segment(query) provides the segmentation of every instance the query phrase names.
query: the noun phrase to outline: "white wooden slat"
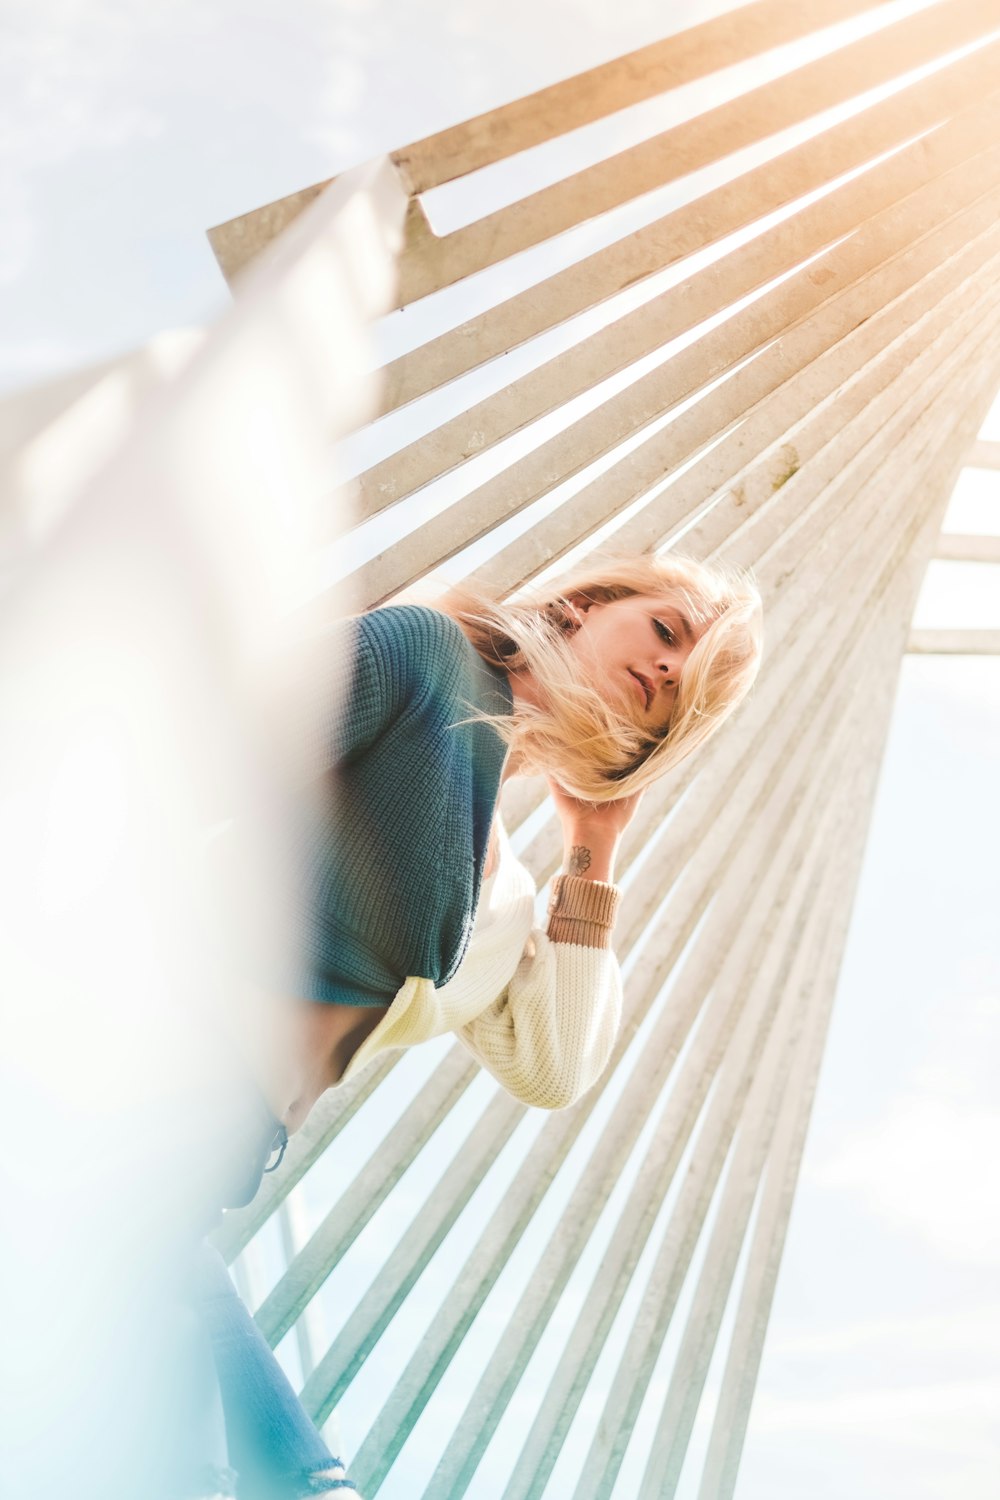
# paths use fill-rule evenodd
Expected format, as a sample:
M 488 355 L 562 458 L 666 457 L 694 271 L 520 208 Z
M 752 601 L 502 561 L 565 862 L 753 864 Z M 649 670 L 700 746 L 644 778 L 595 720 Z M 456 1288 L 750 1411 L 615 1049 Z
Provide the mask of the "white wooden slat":
M 968 461 L 970 466 L 991 469 L 1000 468 L 1000 442 L 990 441 L 977 441 L 971 447 Z
M 783 756 L 787 756 L 788 744 L 787 736 L 775 734 L 775 740 L 774 755 L 776 760 Z M 704 820 L 705 824 L 709 826 L 718 819 L 718 809 L 712 809 Z M 742 910 L 743 902 L 743 888 L 741 884 L 735 893 L 737 907 Z M 330 1368 L 334 1370 L 338 1369 L 338 1360 L 333 1358 L 333 1351 L 331 1350 Z M 318 1407 L 318 1415 L 323 1416 L 326 1407 Z M 386 1274 L 391 1281 L 390 1268 L 386 1267 Z M 624 944 L 624 951 L 627 951 L 627 938 Z M 364 1321 L 361 1319 L 361 1326 L 364 1327 Z M 539 1153 L 535 1151 L 536 1161 Z
M 1000 535 L 979 535 L 952 533 L 942 533 L 938 538 L 934 554 L 936 559 L 943 560 L 988 563 L 1000 563 Z
M 727 1032 L 738 1014 L 740 989 L 758 971 L 763 943 L 752 925 L 754 915 L 763 925 L 775 910 L 783 910 L 783 898 L 775 892 L 773 878 L 754 887 L 754 913 L 743 907 L 734 931 L 723 933 L 710 949 L 723 962 L 721 975 L 705 984 L 703 974 L 696 975 L 700 992 L 714 994 L 685 1063 L 683 1075 L 674 1085 L 669 1104 L 600 1262 L 600 1267 L 587 1293 L 587 1317 L 575 1325 L 541 1403 L 505 1494 L 505 1500 L 517 1500 L 531 1493 L 537 1477 L 547 1477 L 561 1448 L 615 1316 L 624 1297 L 642 1251 L 713 1080 L 718 1059 L 731 1045 Z M 798 826 L 800 849 L 788 867 L 780 863 L 774 874 L 784 874 L 786 886 L 791 884 L 802 860 L 802 826 Z M 659 1096 L 637 1073 L 630 1095 L 654 1102 Z M 818 791 L 799 811 L 797 825 L 808 824 L 821 803 Z M 830 775 L 825 785 L 831 791 L 837 775 Z M 764 906 L 757 898 L 758 892 L 769 897 Z M 788 921 L 792 925 L 797 907 L 792 906 Z M 657 1049 L 657 1039 L 652 1037 L 649 1050 Z M 748 958 L 748 946 L 759 951 Z M 671 1008 L 678 1002 L 672 991 Z
M 873 0 L 816 0 L 807 13 L 789 0 L 768 0 L 764 3 L 742 5 L 675 35 L 402 149 L 395 156 L 406 169 L 411 192 L 420 192 L 528 149 L 655 95 L 691 82 L 831 25 L 877 8 Z
M 88 419 L 107 440 L 104 459 L 118 447 L 143 396 L 171 372 L 180 368 L 186 353 L 197 347 L 200 331 L 188 329 L 157 335 L 146 347 L 117 358 L 105 360 L 29 390 L 4 396 L 0 402 L 0 473 L 4 473 L 5 499 L 8 505 L 16 500 L 14 492 L 22 490 L 24 465 L 31 462 L 36 438 L 52 439 L 62 419 L 106 382 L 115 388 L 121 421 L 116 424 L 109 417 Z M 87 432 L 88 447 L 94 437 Z
M 818 0 L 807 15 L 793 0 L 760 0 L 655 44 L 391 153 L 409 193 L 416 194 L 533 147 L 663 92 L 813 32 L 819 25 L 832 24 L 877 8 L 879 0 Z M 209 240 L 227 279 L 236 275 L 333 180 L 328 179 L 209 230 Z
M 284 1196 L 277 1210 L 277 1217 L 281 1240 L 282 1251 L 287 1263 L 293 1259 L 303 1246 L 307 1238 L 305 1210 L 299 1193 L 294 1190 Z M 308 1378 L 315 1366 L 315 1341 L 318 1325 L 316 1303 L 310 1303 L 296 1323 L 294 1331 L 299 1360 L 303 1378 Z
M 706 1120 L 704 1144 L 691 1166 L 691 1174 L 673 1214 L 674 1234 L 668 1231 L 645 1291 L 644 1302 L 619 1361 L 618 1372 L 604 1410 L 604 1418 L 588 1454 L 583 1477 L 573 1500 L 592 1500 L 609 1495 L 654 1366 L 666 1324 L 678 1296 L 734 1132 L 741 1120 L 726 1110 L 724 1094 L 712 1096 L 720 1100 L 714 1127 Z M 870 701 L 884 701 L 892 695 L 884 689 L 864 691 L 865 681 L 859 684 L 853 715 L 846 715 L 854 730 L 854 754 L 863 742 L 863 727 L 870 716 Z M 760 1075 L 755 1068 L 737 1075 L 736 1085 L 757 1089 Z M 701 1323 L 691 1324 L 694 1336 L 702 1333 Z M 894 676 L 894 658 L 889 658 L 889 677 Z M 726 1060 L 727 1068 L 735 1062 L 731 1053 Z
M 535 246 L 552 237 L 784 129 L 940 57 L 947 50 L 988 35 L 998 25 L 997 11 L 978 0 L 947 0 L 802 67 L 634 147 L 445 236 L 435 237 L 423 213 L 414 209 L 408 221 L 407 251 L 401 273 L 400 305 L 406 305 Z
M 769 1164 L 763 1199 L 749 1259 L 703 1471 L 699 1500 L 729 1500 L 734 1488 L 766 1326 L 804 1144 L 821 1055 L 820 1046 L 804 1072 L 801 1090 L 786 1103 L 777 1147 Z M 965 417 L 961 437 L 975 432 L 986 410 L 992 393 L 980 395 Z M 853 855 L 856 873 L 862 856 L 864 827 L 862 822 Z M 873 755 L 865 771 L 870 785 L 876 781 L 879 756 Z M 910 598 L 915 598 L 922 549 L 917 549 Z M 940 509 L 932 516 L 924 549 L 940 521 Z M 856 875 L 844 881 L 846 891 L 854 890 Z M 846 920 L 833 951 L 846 939 Z M 901 631 L 910 610 L 900 610 Z M 859 801 L 865 804 L 873 792 L 862 791 Z M 950 482 L 942 486 L 943 495 L 950 493 Z M 836 971 L 830 977 L 831 992 L 836 981 Z M 957 477 L 957 461 L 951 477 Z
M 572 1367 L 579 1362 L 580 1350 L 578 1349 L 572 1353 L 568 1352 L 567 1357 L 568 1361 Z M 589 1316 L 588 1323 L 592 1321 L 592 1317 L 594 1317 L 594 1299 L 590 1298 L 588 1303 L 589 1311 Z M 561 1397 L 565 1399 L 565 1392 L 562 1392 Z M 537 1460 L 538 1454 L 531 1455 Z M 514 1493 L 520 1493 L 520 1491 L 514 1491 Z
M 820 971 L 814 987 L 809 971 L 799 977 L 807 992 L 796 997 L 791 1023 L 801 1029 L 786 1040 L 783 1057 L 772 1060 L 786 1075 L 782 1082 L 761 1070 L 754 1078 L 708 1250 L 669 1385 L 640 1492 L 641 1500 L 674 1495 L 715 1341 L 756 1194 L 758 1181 L 780 1114 L 803 1128 L 822 1049 L 853 889 L 876 779 L 874 773 L 888 729 L 902 620 L 911 608 L 919 572 L 911 555 L 900 567 L 906 599 L 875 632 L 889 637 L 885 688 L 862 699 L 853 730 L 852 760 L 855 777 L 865 784 L 840 797 L 837 811 L 845 825 L 830 842 L 824 877 L 825 893 L 817 907 L 825 927 L 832 928 L 825 943 L 803 944 L 807 965 Z M 924 548 L 929 544 L 931 527 L 925 526 Z M 940 504 L 931 524 L 938 525 Z M 819 958 L 808 950 L 822 948 Z
M 381 410 L 389 412 L 500 355 L 671 264 L 719 240 L 844 173 L 856 169 L 955 116 L 991 90 L 996 80 L 1000 43 L 993 43 L 906 87 L 899 92 L 714 189 L 639 230 L 475 316 L 386 365 Z
M 397 1149 L 391 1152 L 383 1147 L 354 1177 L 337 1205 L 330 1211 L 254 1315 L 264 1336 L 275 1345 L 294 1323 L 337 1262 L 471 1082 L 477 1070 L 470 1056 L 453 1048 L 435 1074 L 432 1086 L 426 1087 L 405 1112 L 393 1131 Z
M 929 189 L 927 202 L 919 192 L 774 289 L 619 394 L 606 400 L 599 409 L 570 424 L 519 462 L 478 487 L 457 504 L 429 520 L 397 546 L 387 548 L 352 574 L 358 595 L 371 603 L 390 596 L 556 487 L 561 482 L 704 387 L 775 338 L 817 306 L 891 256 L 893 240 L 886 243 L 887 231 L 919 236 L 927 222 L 936 222 L 942 208 Z M 985 199 L 968 212 L 989 224 L 995 215 L 994 201 Z
M 906 647 L 907 653 L 922 655 L 1000 655 L 1000 630 L 955 629 L 951 630 L 914 630 L 909 637 Z
M 694 328 L 728 303 L 736 302 L 912 194 L 910 222 L 919 223 L 921 231 L 981 194 L 996 179 L 997 153 L 983 148 L 1000 130 L 1000 99 L 992 96 L 982 105 L 864 173 L 699 273 L 680 288 L 672 288 L 615 321 L 361 474 L 358 482 L 360 515 L 372 516 L 604 380 Z M 931 179 L 944 177 L 937 191 L 930 188 Z M 892 223 L 885 222 L 886 237 L 891 243 Z
M 585 1176 L 539 1259 L 536 1272 L 516 1308 L 510 1313 L 506 1330 L 466 1408 L 454 1438 L 442 1460 L 427 1491 L 428 1500 L 466 1493 L 485 1445 L 551 1313 L 577 1259 L 586 1244 L 606 1196 L 621 1170 L 620 1151 L 614 1132 L 606 1126 L 602 1141 L 586 1170 Z M 637 1132 L 642 1122 L 626 1101 L 618 1108 L 624 1130 Z M 677 1148 L 684 1139 L 674 1130 L 664 1131 L 664 1137 Z M 654 1067 L 660 1055 L 660 1047 L 650 1047 L 649 1055 Z M 707 1086 L 703 1072 L 693 1082 Z M 648 1192 L 637 1190 L 644 1204 L 648 1202 Z M 756 932 L 750 928 L 751 948 L 756 944 Z M 638 1097 L 638 1082 L 628 1097 Z
M 974 223 L 987 225 L 985 233 L 942 262 L 941 258 L 972 229 L 968 219 L 946 236 L 921 243 L 872 276 L 847 288 L 831 305 L 823 304 L 724 383 L 576 494 L 573 500 L 497 553 L 473 577 L 500 590 L 516 587 L 586 538 L 592 529 L 621 511 L 670 472 L 687 465 L 682 481 L 612 533 L 604 545 L 611 551 L 655 547 L 727 485 L 733 490 L 686 539 L 686 549 L 707 554 L 717 536 L 742 523 L 746 510 L 747 454 L 759 462 L 765 488 L 771 491 L 805 463 L 812 445 L 825 441 L 842 426 L 835 396 L 842 381 L 873 360 L 929 313 L 937 319 L 954 291 L 958 306 L 967 301 L 986 262 L 998 244 L 991 208 L 976 212 Z M 714 446 L 691 466 L 690 460 L 714 439 Z M 766 474 L 759 457 L 771 449 Z M 989 285 L 989 267 L 981 279 Z
M 331 1095 L 326 1104 L 330 1104 L 337 1100 L 336 1095 Z M 277 1190 L 277 1185 L 279 1185 L 280 1179 L 274 1179 L 274 1188 L 273 1192 Z M 292 1143 L 292 1148 L 293 1150 L 298 1143 Z M 329 1137 L 324 1137 L 324 1143 L 328 1138 Z M 262 1209 L 263 1208 L 268 1205 L 262 1205 Z M 626 863 L 623 867 L 627 867 Z M 339 1103 L 339 1101 L 336 1102 Z M 270 1185 L 267 1186 L 270 1187 Z

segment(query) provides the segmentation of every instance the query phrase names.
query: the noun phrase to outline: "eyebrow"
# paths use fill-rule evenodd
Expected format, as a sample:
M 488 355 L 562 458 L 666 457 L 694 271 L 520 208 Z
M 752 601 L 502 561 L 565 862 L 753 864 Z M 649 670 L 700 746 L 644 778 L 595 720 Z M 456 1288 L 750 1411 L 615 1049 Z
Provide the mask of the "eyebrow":
M 672 620 L 679 623 L 682 635 L 689 641 L 693 641 L 694 635 L 692 627 L 686 616 L 678 609 L 674 607 L 668 606 L 664 613 L 668 614 Z

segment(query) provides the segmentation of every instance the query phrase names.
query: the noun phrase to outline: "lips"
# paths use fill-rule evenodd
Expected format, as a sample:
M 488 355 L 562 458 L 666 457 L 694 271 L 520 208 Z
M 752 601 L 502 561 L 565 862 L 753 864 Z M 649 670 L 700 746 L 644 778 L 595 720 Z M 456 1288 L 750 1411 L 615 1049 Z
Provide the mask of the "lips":
M 643 691 L 645 698 L 645 706 L 648 711 L 654 694 L 653 685 L 650 680 L 643 675 L 633 669 L 629 669 L 630 674 L 639 684 Z

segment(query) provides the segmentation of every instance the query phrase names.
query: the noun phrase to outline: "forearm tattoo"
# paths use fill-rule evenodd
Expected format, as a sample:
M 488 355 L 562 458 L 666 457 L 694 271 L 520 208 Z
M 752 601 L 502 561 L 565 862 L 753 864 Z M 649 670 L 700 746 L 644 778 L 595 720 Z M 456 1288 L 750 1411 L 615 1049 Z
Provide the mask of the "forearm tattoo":
M 567 862 L 567 874 L 575 876 L 583 876 L 589 868 L 592 862 L 590 850 L 584 846 L 577 845 L 571 848 Z

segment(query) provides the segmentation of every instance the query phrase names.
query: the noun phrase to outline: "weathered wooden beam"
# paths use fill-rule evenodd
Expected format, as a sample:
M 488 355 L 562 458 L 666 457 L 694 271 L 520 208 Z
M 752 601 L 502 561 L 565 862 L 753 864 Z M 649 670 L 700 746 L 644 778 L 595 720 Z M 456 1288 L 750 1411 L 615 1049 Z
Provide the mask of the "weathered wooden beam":
M 555 561 L 649 492 L 649 501 L 606 535 L 605 546 L 614 551 L 657 547 L 672 532 L 685 525 L 684 548 L 704 557 L 748 520 L 755 507 L 803 470 L 818 474 L 810 462 L 831 441 L 849 438 L 855 417 L 867 418 L 867 400 L 888 385 L 942 334 L 941 355 L 951 347 L 962 308 L 974 305 L 984 311 L 975 271 L 996 264 L 1000 237 L 992 230 L 942 262 L 947 241 L 916 247 L 795 324 L 785 335 L 612 466 L 475 570 L 473 578 L 500 589 L 512 589 Z M 928 264 L 935 267 L 925 278 L 919 274 Z
M 440 238 L 434 234 L 422 210 L 411 213 L 401 270 L 400 305 L 405 305 L 539 244 L 571 228 L 783 130 L 803 123 L 819 113 L 941 58 L 946 52 L 989 35 L 996 27 L 997 15 L 980 0 L 946 0 L 862 38 L 635 146 Z
M 944 0 L 898 21 L 715 109 L 447 236 L 435 236 L 418 197 L 410 201 L 398 304 L 403 306 L 627 201 L 864 92 L 989 34 L 996 19 L 981 0 Z M 227 278 L 236 275 L 330 183 L 322 182 L 211 229 L 208 237 Z M 511 154 L 510 149 L 493 147 L 464 158 L 456 135 L 447 132 L 392 154 L 410 191 L 417 193 Z M 734 36 L 745 33 L 748 48 L 742 56 L 755 56 L 768 32 L 754 22 L 755 5 L 706 23 L 712 31 L 696 50 L 704 54 L 696 67 L 712 72 L 712 56 L 734 60 Z M 798 7 L 798 21 L 786 0 L 777 0 L 773 11 L 782 10 L 786 41 L 798 26 L 811 33 L 816 7 Z M 877 7 L 867 0 L 824 0 L 825 13 L 841 18 Z M 576 127 L 557 114 L 543 137 L 511 135 L 511 143 L 523 139 L 534 145 Z M 645 98 L 641 66 L 614 109 Z M 469 124 L 485 139 L 503 111 L 494 111 Z M 531 108 L 532 96 L 507 109 Z M 632 58 L 623 58 L 625 77 Z M 423 163 L 433 160 L 439 165 L 428 170 Z
M 996 42 L 902 88 L 899 92 L 795 146 L 521 292 L 485 310 L 386 365 L 382 412 L 389 412 L 495 358 L 670 265 L 710 245 L 847 172 L 855 170 L 945 122 L 952 122 L 992 90 L 1000 67 L 1000 42 Z
M 881 0 L 817 0 L 807 14 L 795 0 L 758 0 L 705 23 L 392 152 L 407 192 L 417 194 L 533 147 L 627 107 L 804 36 L 822 27 L 877 8 Z M 214 227 L 207 234 L 225 277 L 232 279 L 306 208 L 334 179 L 327 179 Z
M 1000 655 L 1000 630 L 950 629 L 922 629 L 912 631 L 906 643 L 907 654 L 924 655 Z
M 950 533 L 942 533 L 938 539 L 935 550 L 935 559 L 943 560 L 989 563 L 1000 563 L 1000 535 L 981 535 Z
M 375 1468 L 369 1470 L 363 1462 L 358 1477 L 364 1476 L 365 1483 L 369 1484 L 390 1460 L 394 1447 L 391 1434 L 396 1433 L 396 1440 L 400 1440 L 398 1422 L 403 1419 L 403 1433 L 407 1430 L 413 1418 L 413 1408 L 409 1407 L 411 1417 L 407 1420 L 395 1401 L 384 1415 L 385 1421 L 381 1418 L 366 1444 L 362 1455 L 366 1459 L 370 1451 Z M 408 1380 L 405 1387 L 412 1392 L 407 1401 L 415 1401 L 419 1410 L 427 1396 L 426 1377 L 418 1377 L 414 1370 L 412 1381 Z M 842 683 L 851 674 L 845 669 L 846 656 L 841 656 L 835 668 Z M 845 576 L 857 578 L 857 573 L 849 556 L 842 559 Z M 801 724 L 803 717 L 803 706 L 800 698 L 797 706 L 790 705 L 792 715 Z M 900 556 L 908 557 L 911 551 L 905 535 L 900 538 Z M 449 1470 L 447 1475 L 439 1475 L 440 1484 L 452 1483 L 455 1477 L 454 1471 Z M 822 700 L 829 706 L 833 697 L 824 683 L 822 687 Z M 870 545 L 866 548 L 862 545 L 861 555 L 879 556 L 877 545 L 873 550 Z M 834 639 L 826 642 L 835 648 L 835 656 L 840 650 L 840 642 Z M 727 799 L 730 807 L 740 801 L 739 796 L 731 796 Z M 855 533 L 855 540 L 860 544 L 871 541 Z M 923 458 L 919 452 L 914 452 L 914 464 L 919 464 Z M 435 1329 L 428 1337 L 437 1339 L 439 1332 L 436 1324 Z M 432 1358 L 434 1365 L 438 1365 L 442 1356 L 439 1350 L 438 1356 Z M 746 755 L 740 755 L 741 765 L 747 765 Z M 390 1442 L 389 1453 L 382 1450 L 386 1441 Z M 677 830 L 672 824 L 671 833 L 671 843 Z M 536 1327 L 535 1318 L 527 1320 L 532 1328 Z M 746 882 L 741 879 L 740 890 L 748 888 Z M 784 724 L 779 715 L 776 722 L 779 728 Z M 331 1358 L 331 1366 L 336 1367 L 338 1359 Z M 899 504 L 899 489 L 897 484 L 895 495 Z M 749 888 L 756 889 L 756 882 L 750 882 Z M 712 946 L 712 939 L 706 938 L 707 945 Z M 789 747 L 786 743 L 781 747 L 787 752 Z M 770 724 L 775 728 L 775 720 L 771 717 Z M 338 1358 L 343 1358 L 343 1351 L 338 1351 Z M 472 1423 L 470 1430 L 476 1429 L 476 1423 Z M 541 1154 L 536 1151 L 533 1155 L 537 1158 Z M 788 803 L 781 803 L 786 811 Z M 638 976 L 638 970 L 633 976 L 634 981 Z M 897 658 L 893 652 L 893 662 Z
M 1000 442 L 981 440 L 972 444 L 966 461 L 970 467 L 977 467 L 989 469 L 1000 469 Z
M 702 756 L 650 790 L 621 847 L 622 906 L 615 942 L 630 971 L 624 1020 L 607 1075 L 575 1109 L 545 1120 L 526 1163 L 455 1266 L 453 1289 L 390 1390 L 357 1455 L 355 1477 L 374 1498 L 422 1414 L 429 1412 L 511 1254 L 543 1210 L 546 1195 L 599 1110 L 602 1130 L 490 1358 L 475 1374 L 461 1421 L 449 1424 L 425 1500 L 475 1493 L 478 1465 L 526 1372 L 652 1110 L 662 1113 L 587 1292 L 587 1305 L 544 1387 L 504 1488 L 505 1500 L 542 1500 L 646 1247 L 654 1266 L 573 1499 L 609 1500 L 715 1194 L 722 1195 L 636 1500 L 672 1496 L 747 1235 L 753 1238 L 702 1483 L 701 1500 L 729 1500 L 824 1038 L 884 732 L 916 590 L 930 556 L 1000 562 L 1000 538 L 937 538 L 952 479 L 962 461 L 1000 466 L 994 446 L 969 446 L 1000 377 L 1000 91 L 1000 0 L 956 0 L 927 7 L 449 235 L 433 236 L 417 197 L 410 202 L 400 301 L 405 304 L 797 123 L 811 134 L 800 143 L 415 349 L 390 365 L 383 411 L 393 411 L 781 208 L 784 220 L 466 410 L 458 386 L 446 421 L 361 475 L 362 514 L 369 522 L 392 505 L 400 529 L 352 578 L 365 603 L 377 602 L 454 556 L 501 590 L 513 590 L 600 538 L 611 551 L 678 546 L 754 569 L 767 603 L 767 658 L 754 697 Z M 798 7 L 768 0 L 393 154 L 394 165 L 413 195 L 515 154 L 698 75 L 871 6 Z M 332 1410 L 445 1246 L 502 1144 L 514 1142 L 523 1107 L 498 1092 L 472 1129 L 461 1154 L 405 1221 L 385 1265 L 307 1377 L 303 1400 L 319 1422 Z M 273 1342 L 296 1324 L 333 1266 L 469 1087 L 475 1065 L 456 1047 L 297 1252 L 263 1304 L 258 1320 Z M 560 829 L 536 784 L 507 798 L 525 862 L 541 887 L 560 861 Z M 537 423 L 544 440 L 446 508 L 436 481 Z M 372 1092 L 365 1081 L 326 1103 L 289 1155 L 294 1183 Z M 931 70 L 859 114 L 817 131 L 812 116 L 927 65 Z M 226 1229 L 232 1254 L 285 1196 L 279 1173 L 259 1207 Z M 650 1242 L 672 1180 L 686 1149 L 692 1158 L 658 1246 Z M 556 508 L 553 491 L 592 463 L 598 472 Z M 992 632 L 947 632 L 959 649 L 1000 638 Z M 251 236 L 272 233 L 265 213 L 240 221 Z M 581 399 L 595 408 L 571 422 L 565 413 Z M 301 205 L 291 199 L 268 210 L 279 219 Z
M 635 104 L 876 8 L 878 0 L 817 0 L 806 12 L 792 0 L 764 0 L 730 9 L 722 15 L 430 137 L 400 150 L 395 157 L 406 168 L 411 191 L 421 192 L 548 141 Z
M 1000 135 L 1000 97 L 999 93 L 928 138 L 922 138 L 837 189 L 690 278 L 682 287 L 672 288 L 616 320 L 390 456 L 359 476 L 360 514 L 371 516 L 425 485 L 697 327 L 727 302 L 733 303 L 808 261 L 862 224 L 871 224 L 881 260 L 923 235 L 928 224 L 940 224 L 1000 182 L 1000 150 L 982 150 L 982 142 Z

